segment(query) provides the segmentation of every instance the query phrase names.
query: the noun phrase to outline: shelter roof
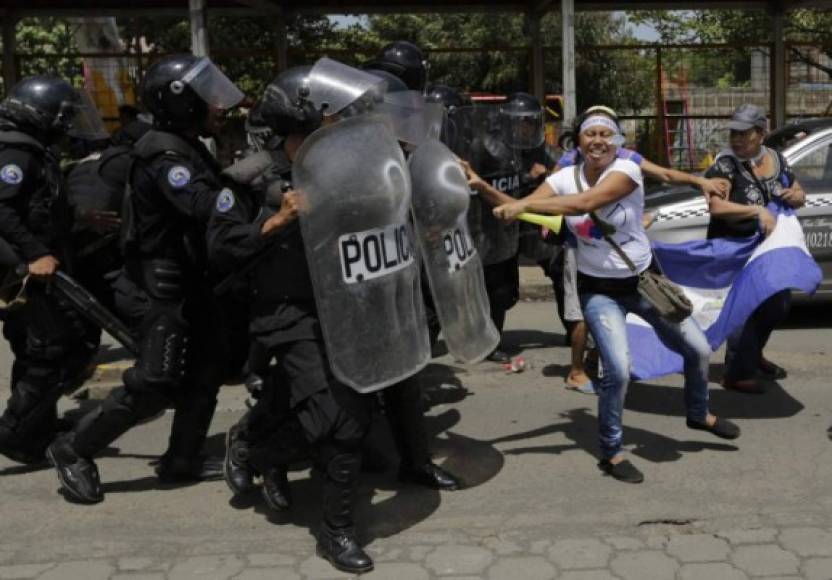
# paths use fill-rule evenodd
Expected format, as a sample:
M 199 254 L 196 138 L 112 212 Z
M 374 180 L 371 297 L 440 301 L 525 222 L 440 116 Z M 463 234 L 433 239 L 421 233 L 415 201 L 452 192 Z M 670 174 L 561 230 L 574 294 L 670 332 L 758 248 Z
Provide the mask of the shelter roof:
M 559 10 L 560 0 L 301 0 L 207 0 L 207 9 L 226 12 L 259 14 L 281 11 L 330 14 L 413 12 L 455 12 Z M 188 0 L 83 0 L 4 0 L 2 10 L 15 12 L 24 15 L 58 15 L 101 16 L 129 13 L 163 13 L 188 11 Z M 767 6 L 788 10 L 799 8 L 832 8 L 832 0 L 770 0 L 762 2 L 758 0 L 575 0 L 575 10 L 691 9 L 730 8 L 756 9 Z

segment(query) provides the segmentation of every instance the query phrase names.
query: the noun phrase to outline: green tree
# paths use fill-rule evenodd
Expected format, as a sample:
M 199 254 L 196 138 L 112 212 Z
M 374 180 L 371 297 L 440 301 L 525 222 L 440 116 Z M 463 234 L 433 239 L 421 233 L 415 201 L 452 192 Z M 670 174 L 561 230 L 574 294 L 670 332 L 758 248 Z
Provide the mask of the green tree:
M 70 55 L 77 50 L 73 38 L 73 25 L 64 19 L 45 18 L 24 18 L 19 21 L 16 28 L 16 53 L 18 57 L 20 78 L 31 75 L 52 72 L 56 73 L 76 84 L 80 84 L 82 77 L 82 59 Z
M 650 25 L 657 30 L 663 43 L 725 43 L 741 47 L 758 47 L 745 49 L 737 54 L 747 54 L 751 50 L 760 50 L 768 54 L 768 48 L 760 46 L 772 42 L 772 14 L 765 10 L 708 10 L 679 12 L 665 11 L 634 11 L 628 15 L 633 23 Z M 832 59 L 832 11 L 800 9 L 785 13 L 785 40 L 795 43 L 810 43 L 822 48 L 820 53 Z M 789 51 L 792 58 L 825 72 L 832 77 L 832 68 L 821 62 L 817 52 L 800 45 L 791 45 Z M 727 65 L 723 59 L 722 66 Z

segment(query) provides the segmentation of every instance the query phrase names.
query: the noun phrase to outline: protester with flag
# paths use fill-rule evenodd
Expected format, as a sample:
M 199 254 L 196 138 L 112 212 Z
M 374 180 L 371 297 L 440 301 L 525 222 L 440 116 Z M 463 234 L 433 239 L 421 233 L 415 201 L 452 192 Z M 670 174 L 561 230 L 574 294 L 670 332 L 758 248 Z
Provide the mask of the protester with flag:
M 623 141 L 618 125 L 605 115 L 592 115 L 581 124 L 577 141 L 585 160 L 579 165 L 563 169 L 552 175 L 537 190 L 541 194 L 494 208 L 494 214 L 501 219 L 512 220 L 520 213 L 527 211 L 567 216 L 567 224 L 577 241 L 578 292 L 585 319 L 600 351 L 604 372 L 598 388 L 599 396 L 598 414 L 602 459 L 598 467 L 617 479 L 633 483 L 643 482 L 643 475 L 622 453 L 622 426 L 623 404 L 630 377 L 631 360 L 625 317 L 631 311 L 652 325 L 664 345 L 679 353 L 684 361 L 685 384 L 684 389 L 688 428 L 708 431 L 721 438 L 733 439 L 739 436 L 740 429 L 730 421 L 716 417 L 709 412 L 707 380 L 710 346 L 700 327 L 691 317 L 677 324 L 664 319 L 652 304 L 637 291 L 638 276 L 652 265 L 652 250 L 642 222 L 644 206 L 643 176 L 634 161 L 616 158 L 616 151 Z M 620 256 L 613 243 L 622 251 Z
M 776 223 L 775 214 L 766 207 L 774 202 L 782 207 L 799 208 L 805 204 L 805 194 L 781 154 L 762 145 L 768 124 L 764 111 L 755 105 L 745 104 L 736 109 L 728 126 L 730 130 L 730 149 L 720 153 L 706 173 L 707 177 L 723 180 L 730 189 L 729 199 L 714 198 L 710 200 L 711 219 L 708 230 L 708 238 L 743 238 L 753 235 L 759 230 L 766 235 L 770 234 Z M 771 379 L 786 378 L 786 371 L 763 357 L 763 350 L 774 328 L 787 318 L 791 299 L 790 290 L 784 289 L 775 293 L 760 304 L 744 325 L 737 328 L 728 338 L 726 347 L 725 368 L 722 384 L 725 388 L 750 393 L 763 393 L 763 383 L 758 379 L 758 375 Z

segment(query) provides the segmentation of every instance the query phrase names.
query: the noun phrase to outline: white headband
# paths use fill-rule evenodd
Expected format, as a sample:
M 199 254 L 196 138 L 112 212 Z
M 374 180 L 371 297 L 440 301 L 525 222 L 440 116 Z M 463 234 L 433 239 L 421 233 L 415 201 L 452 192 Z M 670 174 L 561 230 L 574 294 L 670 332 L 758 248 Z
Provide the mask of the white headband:
M 607 117 L 602 115 L 594 115 L 586 119 L 580 126 L 579 133 L 583 133 L 588 127 L 600 125 L 613 131 L 617 135 L 621 133 L 618 126 L 614 121 Z

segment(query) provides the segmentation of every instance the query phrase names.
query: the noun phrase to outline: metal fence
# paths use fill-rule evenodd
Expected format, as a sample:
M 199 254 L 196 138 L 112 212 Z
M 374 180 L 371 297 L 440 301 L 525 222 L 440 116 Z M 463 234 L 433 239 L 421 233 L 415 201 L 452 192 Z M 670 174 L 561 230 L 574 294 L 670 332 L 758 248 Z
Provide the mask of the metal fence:
M 623 119 L 628 143 L 658 162 L 686 169 L 702 168 L 726 142 L 725 121 L 737 105 L 750 102 L 771 110 L 771 46 L 625 44 L 621 45 L 579 46 L 576 53 L 578 108 L 602 103 L 614 107 Z M 187 18 L 170 18 L 153 20 L 132 19 L 127 28 L 133 41 L 114 52 L 84 51 L 64 37 L 59 46 L 30 39 L 21 43 L 14 57 L 20 76 L 53 71 L 93 90 L 106 120 L 114 127 L 118 121 L 118 103 L 135 103 L 136 89 L 148 65 L 161 54 L 141 41 L 143 27 L 150 26 L 173 30 L 187 26 Z M 526 46 L 491 48 L 442 48 L 429 50 L 432 80 L 454 85 L 460 71 L 479 67 L 486 76 L 490 68 L 513 71 L 513 78 L 493 80 L 507 90 L 529 90 L 532 51 Z M 787 115 L 790 119 L 825 115 L 832 99 L 832 79 L 821 67 L 828 63 L 832 48 L 793 43 L 787 47 L 788 66 Z M 212 57 L 254 99 L 277 73 L 277 49 L 260 39 L 241 38 L 238 46 L 211 45 Z M 308 63 L 325 54 L 356 64 L 372 56 L 372 48 L 363 47 L 335 50 L 296 39 L 289 48 L 289 65 Z M 544 47 L 545 90 L 548 94 L 560 94 L 561 49 L 556 45 Z M 821 68 L 808 65 L 807 58 L 819 61 Z M 480 92 L 482 87 L 464 86 L 467 91 Z M 187 50 L 187 46 L 173 46 L 168 49 Z

